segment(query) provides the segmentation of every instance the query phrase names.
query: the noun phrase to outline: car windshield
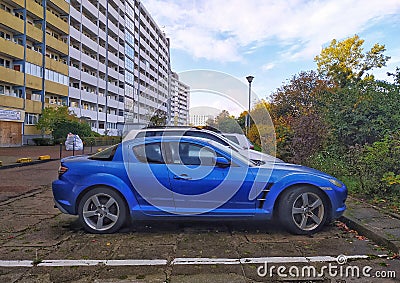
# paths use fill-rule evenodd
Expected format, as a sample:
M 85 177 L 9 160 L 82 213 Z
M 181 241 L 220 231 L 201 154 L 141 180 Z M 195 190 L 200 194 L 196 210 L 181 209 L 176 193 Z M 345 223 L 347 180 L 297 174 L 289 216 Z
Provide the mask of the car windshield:
M 230 146 L 229 148 L 232 150 L 228 151 L 227 152 L 227 147 L 220 144 L 220 143 L 214 141 L 208 140 L 210 141 L 206 141 L 216 147 L 222 151 L 227 153 L 231 155 L 234 158 L 239 160 L 247 165 L 252 167 L 253 166 L 258 164 L 242 155 L 234 148 Z
M 236 136 L 228 135 L 224 135 L 226 138 L 237 144 L 239 144 L 239 141 Z
M 90 156 L 89 159 L 96 160 L 112 160 L 114 156 L 116 150 L 119 144 L 116 144 L 98 152 Z

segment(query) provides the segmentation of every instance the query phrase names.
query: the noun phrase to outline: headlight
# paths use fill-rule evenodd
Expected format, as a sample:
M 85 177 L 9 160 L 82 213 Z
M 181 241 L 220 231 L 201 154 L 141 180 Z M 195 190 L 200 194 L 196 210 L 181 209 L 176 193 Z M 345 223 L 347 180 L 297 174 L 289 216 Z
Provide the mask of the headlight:
M 330 182 L 334 185 L 340 188 L 344 187 L 343 186 L 343 184 L 337 180 L 335 179 L 329 179 L 329 183 Z

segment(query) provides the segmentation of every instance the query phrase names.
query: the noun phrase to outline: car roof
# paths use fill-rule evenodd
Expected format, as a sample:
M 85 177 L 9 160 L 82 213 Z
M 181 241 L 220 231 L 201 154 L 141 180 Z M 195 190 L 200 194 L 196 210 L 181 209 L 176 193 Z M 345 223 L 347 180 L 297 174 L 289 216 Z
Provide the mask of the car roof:
M 129 142 L 127 143 L 132 143 L 133 145 L 142 144 L 148 142 L 171 142 L 175 141 L 184 142 L 200 142 L 204 144 L 213 145 L 217 147 L 218 148 L 220 148 L 221 144 L 215 141 L 209 139 L 197 137 L 187 136 L 158 136 L 154 137 L 147 137 L 135 138 L 123 141 L 125 142 L 123 143 Z

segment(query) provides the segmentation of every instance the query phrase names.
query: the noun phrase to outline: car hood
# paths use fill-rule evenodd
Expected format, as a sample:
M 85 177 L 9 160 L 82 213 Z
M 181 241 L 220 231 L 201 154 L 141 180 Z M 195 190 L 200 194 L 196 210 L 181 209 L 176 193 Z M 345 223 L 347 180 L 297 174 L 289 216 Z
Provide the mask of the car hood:
M 282 177 L 286 175 L 297 174 L 310 174 L 330 179 L 335 178 L 328 174 L 315 169 L 300 165 L 282 162 L 266 162 L 265 164 L 255 167 L 255 171 L 258 171 L 257 174 L 262 174 L 263 169 L 265 169 L 266 174 L 270 175 L 271 174 L 271 170 L 273 170 L 273 174 L 277 176 Z
M 248 149 L 241 149 L 239 153 L 249 159 L 254 160 L 258 160 L 266 162 L 283 162 L 283 161 L 271 155 L 254 150 Z

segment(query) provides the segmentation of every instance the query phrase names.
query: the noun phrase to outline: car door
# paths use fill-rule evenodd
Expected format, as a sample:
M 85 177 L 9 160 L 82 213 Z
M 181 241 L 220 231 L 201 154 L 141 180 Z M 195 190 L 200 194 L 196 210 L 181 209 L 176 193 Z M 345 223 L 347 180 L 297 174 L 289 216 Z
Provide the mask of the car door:
M 149 215 L 164 215 L 174 213 L 175 209 L 172 193 L 170 190 L 169 175 L 166 163 L 165 164 L 160 142 L 146 142 L 146 143 L 135 145 L 131 148 L 132 158 L 128 168 L 129 177 L 135 190 L 134 191 L 135 194 L 142 212 Z
M 184 142 L 170 142 L 168 147 L 169 153 L 169 162 L 168 167 L 170 182 L 177 214 L 194 214 L 218 216 L 234 216 L 253 215 L 255 212 L 255 204 L 254 200 L 249 200 L 248 196 L 254 179 L 253 175 L 248 173 L 248 167 L 232 163 L 228 166 L 219 166 L 216 162 L 217 157 L 221 158 L 225 158 L 230 162 L 230 156 L 225 156 L 212 147 L 200 143 Z

